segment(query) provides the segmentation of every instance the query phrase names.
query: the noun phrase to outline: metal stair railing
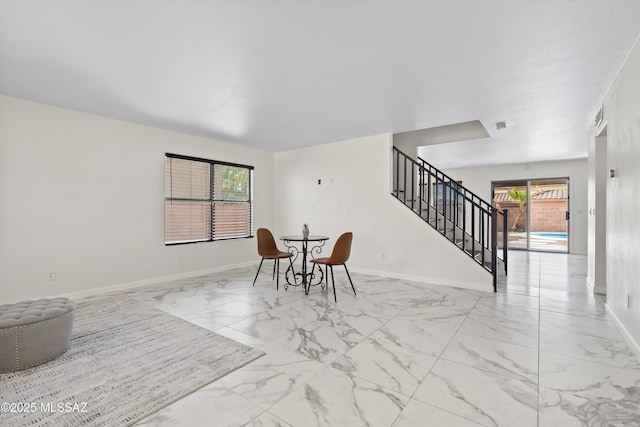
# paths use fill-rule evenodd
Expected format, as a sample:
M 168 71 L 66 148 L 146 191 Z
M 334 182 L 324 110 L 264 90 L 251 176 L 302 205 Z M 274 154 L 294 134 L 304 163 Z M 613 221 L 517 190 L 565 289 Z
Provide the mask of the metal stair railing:
M 508 210 L 499 210 L 483 199 L 420 157 L 416 160 L 393 146 L 393 190 L 391 194 L 469 256 L 493 276 L 493 289 L 497 292 L 498 262 L 499 243 L 502 243 L 502 260 L 505 275 L 507 272 L 507 258 L 508 242 L 507 219 Z

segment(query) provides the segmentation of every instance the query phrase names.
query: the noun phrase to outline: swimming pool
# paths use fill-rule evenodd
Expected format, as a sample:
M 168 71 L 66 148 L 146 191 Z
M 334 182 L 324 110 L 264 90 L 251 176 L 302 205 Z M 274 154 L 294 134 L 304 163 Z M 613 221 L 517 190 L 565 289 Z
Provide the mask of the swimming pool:
M 547 237 L 557 239 L 567 239 L 567 233 L 565 232 L 532 232 L 530 233 L 532 236 Z

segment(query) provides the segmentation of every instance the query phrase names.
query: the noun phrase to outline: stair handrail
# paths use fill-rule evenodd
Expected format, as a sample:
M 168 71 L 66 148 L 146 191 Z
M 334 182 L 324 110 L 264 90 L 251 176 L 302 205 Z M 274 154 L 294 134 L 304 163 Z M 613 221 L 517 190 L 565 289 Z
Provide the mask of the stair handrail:
M 407 184 L 406 179 L 407 161 L 411 162 L 411 170 L 416 168 L 420 176 L 419 182 L 418 213 L 421 217 L 423 200 L 425 200 L 428 207 L 426 221 L 436 229 L 438 228 L 429 222 L 430 208 L 436 209 L 436 217 L 439 212 L 437 205 L 431 204 L 431 177 L 435 177 L 435 184 L 442 183 L 442 193 L 443 217 L 454 225 L 452 240 L 455 244 L 455 226 L 464 231 L 461 249 L 466 252 L 464 234 L 466 230 L 466 215 L 462 215 L 463 222 L 462 227 L 459 222 L 458 208 L 462 196 L 464 206 L 465 200 L 472 207 L 471 216 L 472 224 L 475 220 L 473 207 L 488 216 L 486 227 L 490 228 L 491 233 L 485 235 L 484 217 L 480 226 L 482 235 L 479 239 L 476 239 L 474 226 L 471 227 L 472 246 L 470 256 L 486 269 L 484 249 L 481 254 L 481 260 L 476 259 L 475 248 L 475 242 L 479 243 L 481 247 L 490 252 L 491 256 L 491 269 L 494 291 L 497 291 L 497 267 L 498 237 L 497 232 L 498 216 L 502 216 L 503 244 L 503 260 L 505 275 L 507 271 L 508 232 L 507 230 L 508 210 L 497 208 L 419 156 L 415 159 L 394 146 L 393 150 L 397 153 L 395 167 L 395 197 L 400 200 L 400 157 L 403 157 L 404 177 L 404 184 L 403 203 L 415 211 L 415 174 L 411 173 L 411 194 L 410 207 L 407 203 Z M 447 218 L 447 195 L 448 191 L 455 200 L 456 210 L 452 217 Z M 443 235 L 447 237 L 447 228 L 445 223 Z M 425 183 L 425 172 L 427 176 L 427 183 Z
M 508 260 L 508 232 L 507 228 L 508 218 L 508 209 L 498 209 L 478 195 L 449 176 L 419 156 L 417 156 L 418 159 L 423 166 L 425 165 L 439 173 L 449 181 L 455 183 L 454 190 L 458 192 L 461 188 L 464 192 L 463 197 L 466 198 L 466 194 L 470 192 L 471 196 L 470 201 L 475 204 L 472 198 L 476 198 L 480 201 L 480 205 L 484 204 L 484 205 L 489 207 L 490 212 L 497 212 L 497 214 L 502 216 L 503 220 L 503 258 L 505 274 L 507 273 Z M 497 234 L 492 241 L 497 243 Z M 491 229 L 497 230 L 497 222 L 493 228 Z M 399 150 L 398 151 L 405 155 L 407 155 Z M 495 252 L 497 255 L 497 250 Z
M 455 180 L 448 175 L 419 156 L 417 158 L 422 166 L 429 170 L 435 170 L 436 174 L 440 174 L 444 178 L 448 180 L 447 182 L 454 183 L 455 185 L 455 190 L 461 191 L 460 189 L 464 191 L 464 196 L 466 196 L 468 192 L 472 197 L 465 197 L 471 201 L 475 198 L 480 201 L 480 205 L 484 204 L 489 212 L 493 209 L 499 210 L 490 203 L 486 201 L 481 197 L 476 194 L 472 191 Z M 399 150 L 398 151 L 405 155 L 407 154 Z M 428 168 L 425 166 L 427 164 Z

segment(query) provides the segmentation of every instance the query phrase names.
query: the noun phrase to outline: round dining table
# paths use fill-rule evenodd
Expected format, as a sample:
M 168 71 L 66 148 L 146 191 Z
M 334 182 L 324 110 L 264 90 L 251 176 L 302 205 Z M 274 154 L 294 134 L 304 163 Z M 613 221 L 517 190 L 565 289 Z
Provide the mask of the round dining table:
M 302 267 L 301 272 L 294 272 L 290 264 L 285 273 L 286 284 L 285 289 L 289 286 L 304 286 L 305 294 L 308 294 L 310 286 L 324 285 L 323 278 L 324 274 L 321 268 L 317 269 L 317 274 L 314 267 L 310 273 L 307 269 L 307 258 L 309 255 L 313 258 L 322 252 L 322 248 L 329 238 L 328 236 L 320 235 L 310 235 L 306 237 L 302 235 L 286 235 L 279 238 L 287 248 L 288 252 L 293 253 L 294 257 L 294 264 L 300 254 L 302 255 Z

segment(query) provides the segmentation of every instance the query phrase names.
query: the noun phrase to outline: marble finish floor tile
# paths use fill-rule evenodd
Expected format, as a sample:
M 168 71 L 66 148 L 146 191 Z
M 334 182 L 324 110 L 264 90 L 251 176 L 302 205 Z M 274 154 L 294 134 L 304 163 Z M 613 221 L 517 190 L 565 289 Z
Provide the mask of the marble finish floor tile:
M 601 338 L 548 329 L 540 328 L 540 351 L 559 354 L 582 360 L 598 363 L 605 365 L 624 369 L 635 370 L 640 374 L 640 362 L 624 341 L 612 340 L 605 338 Z
M 438 358 L 410 351 L 404 351 L 400 348 L 386 348 L 374 339 L 369 338 L 357 345 L 343 356 L 337 359 L 331 366 L 338 369 L 386 388 L 408 396 L 412 395 Z
M 398 306 L 388 303 L 383 300 L 368 297 L 367 295 L 360 295 L 350 303 L 340 301 L 339 310 L 346 313 L 355 314 L 363 313 L 373 317 L 389 320 L 395 317 L 404 310 Z
M 410 320 L 402 318 L 397 318 L 390 321 L 374 333 L 370 337 L 386 346 L 396 346 L 416 352 L 433 356 L 438 358 L 456 332 L 451 330 L 441 328 L 438 324 L 428 320 Z
M 386 297 L 384 291 L 380 293 L 368 296 L 368 298 L 374 301 L 382 303 L 383 302 L 396 308 L 399 310 L 403 310 L 414 304 L 420 304 L 424 297 L 424 292 L 418 291 L 406 291 L 398 292 L 391 290 L 386 290 Z
M 431 287 L 427 285 L 422 286 L 414 283 L 402 281 L 397 281 L 388 286 L 367 291 L 367 298 L 376 301 L 385 302 L 401 309 L 405 309 L 412 304 L 417 303 L 421 303 L 427 294 L 431 291 Z
M 211 425 L 213 417 L 216 426 L 227 427 L 234 427 L 248 423 L 262 413 L 263 409 L 227 388 L 216 383 L 212 383 L 191 394 L 164 408 L 135 424 L 137 426 L 165 427 Z
M 423 297 L 419 302 L 415 303 L 412 307 L 431 308 L 436 308 L 463 311 L 469 311 L 476 305 L 479 299 L 476 295 L 452 295 L 448 293 L 433 291 Z
M 590 295 L 551 291 L 542 289 L 540 292 L 540 309 L 542 310 L 578 316 L 589 317 L 599 319 L 608 319 L 605 308 L 604 303 L 597 298 Z
M 515 295 L 519 295 L 538 298 L 540 294 L 540 289 L 535 285 L 530 286 L 514 284 L 504 283 L 503 284 L 499 283 L 498 286 L 498 293 L 506 293 Z
M 235 296 L 235 299 L 244 301 L 250 303 L 250 304 L 264 307 L 264 309 L 269 310 L 280 308 L 289 304 L 292 302 L 305 298 L 304 292 L 297 292 L 281 290 L 279 291 L 270 291 L 248 295 L 243 297 Z
M 489 316 L 481 316 L 469 315 L 460 328 L 459 332 L 469 335 L 473 335 L 504 342 L 536 349 L 538 348 L 538 326 L 532 324 L 493 318 Z
M 511 268 L 508 274 L 505 278 L 506 283 L 517 285 L 529 286 L 531 287 L 535 286 L 535 287 L 539 286 L 540 276 L 539 272 L 532 272 L 514 271 Z
M 497 294 L 355 273 L 351 274 L 358 294 L 354 296 L 343 269 L 335 269 L 337 304 L 332 289 L 313 288 L 307 296 L 301 287 L 284 288 L 284 273 L 277 291 L 268 264 L 252 287 L 257 265 L 115 292 L 138 300 L 237 341 L 265 351 L 266 355 L 142 420 L 139 425 L 209 425 L 306 427 L 313 426 L 538 426 L 640 426 L 640 363 L 631 353 L 604 309 L 604 298 L 584 293 L 583 282 L 586 277 L 586 256 L 509 251 L 509 276 L 501 279 Z
M 492 340 L 458 332 L 442 354 L 441 358 L 500 375 L 538 383 L 538 350 L 511 344 L 500 341 Z
M 483 299 L 478 302 L 470 313 L 471 315 L 478 316 L 484 316 L 507 323 L 511 321 L 530 324 L 538 326 L 539 322 L 539 310 L 522 307 L 514 305 L 502 304 L 490 299 Z
M 323 298 L 311 297 L 308 298 L 294 301 L 286 305 L 274 309 L 290 316 L 306 318 L 315 318 L 316 320 L 330 312 L 337 310 L 336 305 Z
M 440 329 L 429 323 L 423 321 L 418 324 L 404 319 L 394 319 L 334 362 L 332 366 L 359 377 L 408 396 L 412 395 L 452 336 L 453 332 Z
M 559 290 L 567 290 L 573 293 L 578 293 L 586 295 L 590 293 L 589 289 L 586 284 L 586 277 L 559 277 L 547 276 L 545 277 L 541 277 L 540 284 L 540 289 Z
M 585 393 L 570 391 L 568 392 L 548 389 L 540 386 L 540 394 L 539 425 L 543 427 L 550 426 L 574 427 L 593 426 L 640 426 L 640 413 L 632 400 L 628 396 L 622 401 L 613 396 L 607 395 L 594 397 Z M 625 389 L 624 393 L 628 394 Z
M 405 319 L 413 321 L 429 321 L 441 328 L 450 330 L 457 331 L 468 316 L 470 309 L 464 310 L 466 309 L 457 310 L 448 308 L 436 307 L 424 307 L 419 305 L 415 305 L 408 308 L 400 313 L 397 318 Z
M 242 425 L 241 427 L 294 427 L 268 412 L 261 413 L 261 415 L 247 423 Z
M 631 426 L 640 425 L 640 372 L 621 369 L 550 353 L 540 352 L 540 425 L 595 426 Z
M 542 328 L 558 330 L 572 333 L 610 339 L 613 340 L 624 341 L 624 338 L 620 332 L 615 326 L 611 320 L 607 319 L 597 319 L 588 317 L 571 315 L 547 311 L 540 311 L 540 325 Z
M 472 421 L 430 405 L 421 402 L 413 398 L 405 407 L 392 427 L 424 427 L 425 425 L 454 427 L 478 427 L 482 425 Z
M 256 305 L 244 301 L 234 300 L 231 302 L 205 310 L 201 311 L 202 316 L 221 324 L 228 326 L 241 320 L 246 319 L 252 316 L 267 310 L 264 306 Z
M 323 369 L 326 365 L 289 352 L 272 352 L 220 379 L 219 383 L 227 387 L 253 403 L 267 409 L 289 394 L 311 377 Z
M 491 300 L 497 303 L 517 306 L 535 310 L 538 310 L 540 306 L 540 301 L 539 297 L 526 295 L 516 294 L 505 292 L 498 292 L 494 293 L 488 293 L 482 296 L 479 303 L 485 303 Z
M 533 382 L 503 376 L 442 359 L 439 359 L 418 389 L 413 397 L 418 400 L 486 426 L 508 426 L 537 427 L 538 385 Z
M 331 367 L 327 367 L 302 386 L 298 388 L 271 408 L 270 412 L 293 426 L 364 426 L 368 427 L 385 426 L 390 426 L 402 411 L 409 398 L 357 377 L 341 370 Z
M 291 316 L 283 311 L 275 310 L 269 310 L 239 321 L 230 325 L 229 327 L 245 334 L 266 342 L 270 342 L 283 337 L 291 336 L 299 328 L 317 319 L 313 313 L 309 313 L 305 316 Z
M 267 352 L 286 350 L 301 355 L 309 359 L 327 364 L 332 362 L 337 358 L 345 353 L 366 337 L 353 328 L 348 325 L 342 324 L 329 325 L 319 321 L 315 321 L 297 329 L 289 336 L 276 340 L 260 349 Z
M 449 286 L 439 286 L 431 285 L 428 289 L 424 299 L 428 301 L 442 301 L 445 303 L 449 300 L 467 300 L 476 301 L 486 293 L 470 289 L 466 289 Z
M 331 327 L 343 330 L 351 329 L 364 336 L 369 335 L 382 326 L 389 320 L 384 317 L 366 315 L 363 311 L 357 311 L 351 310 L 350 312 L 340 311 L 332 311 L 319 318 L 318 322 L 326 324 Z

